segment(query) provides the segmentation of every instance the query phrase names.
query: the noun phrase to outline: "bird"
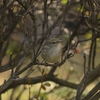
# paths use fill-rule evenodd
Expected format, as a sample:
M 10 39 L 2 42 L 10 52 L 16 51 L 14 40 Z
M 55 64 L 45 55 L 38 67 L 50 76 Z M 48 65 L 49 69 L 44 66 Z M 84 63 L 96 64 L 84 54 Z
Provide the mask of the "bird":
M 48 39 L 43 47 L 41 54 L 42 54 L 42 58 L 46 61 L 44 62 L 50 63 L 54 63 L 52 64 L 60 62 L 62 57 L 62 51 L 63 47 L 62 44 L 62 40 L 61 40 L 57 38 L 52 38 Z

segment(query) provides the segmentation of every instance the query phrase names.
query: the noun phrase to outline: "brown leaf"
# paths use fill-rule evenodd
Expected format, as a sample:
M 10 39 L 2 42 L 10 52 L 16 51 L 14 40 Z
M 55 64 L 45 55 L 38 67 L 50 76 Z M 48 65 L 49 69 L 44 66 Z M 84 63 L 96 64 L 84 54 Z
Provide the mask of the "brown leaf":
M 43 85 L 41 85 L 41 88 L 44 90 L 46 90 L 46 87 Z

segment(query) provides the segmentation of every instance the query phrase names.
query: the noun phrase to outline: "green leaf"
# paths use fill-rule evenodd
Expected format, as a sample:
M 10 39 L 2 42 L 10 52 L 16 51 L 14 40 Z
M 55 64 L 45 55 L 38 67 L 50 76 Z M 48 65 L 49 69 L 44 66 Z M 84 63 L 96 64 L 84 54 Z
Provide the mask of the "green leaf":
M 88 39 L 92 38 L 92 34 L 91 33 L 87 33 L 86 35 L 85 33 L 85 38 Z
M 65 5 L 66 4 L 68 3 L 68 0 L 61 0 L 61 4 Z
M 41 72 L 41 69 L 38 65 L 38 71 Z
M 49 83 L 44 83 L 43 85 L 50 87 L 52 85 Z

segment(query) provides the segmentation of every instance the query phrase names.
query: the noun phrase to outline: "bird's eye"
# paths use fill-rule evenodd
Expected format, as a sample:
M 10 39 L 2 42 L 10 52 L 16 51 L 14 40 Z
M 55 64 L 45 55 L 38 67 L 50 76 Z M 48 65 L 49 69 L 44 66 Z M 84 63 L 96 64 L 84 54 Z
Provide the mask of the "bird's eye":
M 57 42 L 52 42 L 52 44 L 55 44 Z

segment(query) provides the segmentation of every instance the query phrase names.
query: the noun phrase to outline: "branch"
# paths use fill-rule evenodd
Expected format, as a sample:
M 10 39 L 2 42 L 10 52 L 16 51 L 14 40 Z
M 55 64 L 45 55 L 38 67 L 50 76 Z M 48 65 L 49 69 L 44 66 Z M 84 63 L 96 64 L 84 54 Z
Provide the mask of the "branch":
M 89 100 L 99 89 L 100 91 L 100 81 L 89 93 L 81 100 Z M 93 98 L 93 100 L 94 100 L 94 99 Z M 97 99 L 96 98 L 96 100 L 97 100 Z
M 98 78 L 99 76 L 100 78 L 100 63 L 94 70 L 86 74 L 85 75 L 79 85 L 77 91 L 76 100 L 80 100 L 81 96 L 81 95 L 86 87 L 88 85 Z
M 31 78 L 27 78 L 17 79 L 12 82 L 7 88 L 1 91 L 0 92 L 1 93 L 3 93 L 8 90 L 8 89 L 15 88 L 20 85 L 21 85 L 25 84 L 23 85 L 28 84 L 32 84 L 30 85 L 40 83 L 41 81 L 42 76 L 38 76 L 40 77 Z M 68 87 L 73 89 L 77 89 L 77 86 L 79 85 L 69 82 L 68 82 L 58 78 L 50 76 L 47 76 L 44 81 L 44 82 L 47 81 L 52 81 L 60 85 L 61 86 L 63 86 Z

